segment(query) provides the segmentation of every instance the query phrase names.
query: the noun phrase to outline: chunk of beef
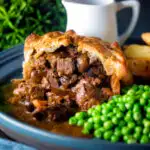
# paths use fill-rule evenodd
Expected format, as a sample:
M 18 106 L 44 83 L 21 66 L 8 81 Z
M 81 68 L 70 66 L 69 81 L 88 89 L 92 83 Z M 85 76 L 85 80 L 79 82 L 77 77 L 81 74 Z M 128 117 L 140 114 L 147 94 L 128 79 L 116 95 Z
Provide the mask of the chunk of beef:
M 73 88 L 73 90 L 76 94 L 76 101 L 79 106 L 82 110 L 86 110 L 94 105 L 98 104 L 100 101 L 99 102 L 100 98 L 100 91 L 98 91 L 98 87 L 97 89 L 94 85 L 91 84 L 93 83 L 89 83 L 88 80 L 84 79 L 83 79 L 76 85 L 77 86 Z
M 75 65 L 73 59 L 69 58 L 61 58 L 57 59 L 57 71 L 59 76 L 65 75 L 69 75 L 73 74 L 73 73 L 75 69 Z
M 75 99 L 75 95 L 72 91 L 68 90 L 70 91 L 66 90 L 58 89 L 52 89 L 51 92 L 47 92 L 46 95 L 48 100 L 48 104 L 51 106 L 53 106 L 59 104 L 63 104 L 61 103 L 66 104 L 71 104 L 70 101 L 74 101 Z
M 59 87 L 58 78 L 57 80 L 57 75 L 52 69 L 48 69 L 50 70 L 47 70 L 47 74 L 46 77 L 43 77 L 42 82 L 42 87 L 46 89 L 50 89 L 50 87 L 53 87 L 58 88 Z
M 58 104 L 61 104 L 61 102 L 63 99 L 63 97 L 56 94 L 52 92 L 47 92 L 46 94 L 48 101 L 48 105 L 50 106 L 54 106 Z
M 89 62 L 88 58 L 86 54 L 81 54 L 77 59 L 77 65 L 78 71 L 82 73 L 86 71 L 89 67 Z
M 40 85 L 31 85 L 29 89 L 29 92 L 30 100 L 39 99 L 44 99 L 45 91 Z
M 44 56 L 40 56 L 37 60 L 36 58 L 34 62 L 34 67 L 37 69 L 41 68 L 45 69 L 46 59 Z
M 59 104 L 60 105 L 56 105 L 54 106 L 49 108 L 48 111 L 48 119 L 54 121 L 64 121 L 68 119 L 68 117 L 69 117 L 75 113 L 75 109 L 71 108 L 69 105 Z
M 56 67 L 57 59 L 59 56 L 60 58 L 59 54 L 49 54 L 47 55 L 47 59 L 49 62 L 51 67 L 54 68 Z
M 44 99 L 44 95 L 45 91 L 41 86 L 37 84 L 33 84 L 30 82 L 21 82 L 18 86 L 14 91 L 14 95 L 15 95 L 19 96 L 21 100 L 27 99 L 26 100 L 40 99 Z
M 79 77 L 75 74 L 74 73 L 71 77 L 63 76 L 60 78 L 60 83 L 62 84 L 63 88 L 68 88 L 69 86 L 74 84 L 74 82 L 75 84 L 78 78 Z
M 17 87 L 14 89 L 13 94 L 19 97 L 21 98 L 19 99 L 26 99 L 26 97 L 29 97 L 29 90 L 30 86 L 25 82 L 20 82 L 22 83 L 19 83 Z
M 76 47 L 67 47 L 67 51 L 71 57 L 72 58 L 77 58 L 78 54 L 77 49 Z
M 86 75 L 88 74 L 85 74 L 85 78 L 84 79 L 90 84 L 94 86 L 98 86 L 102 83 L 102 79 L 101 79 L 97 77 L 90 77 Z
M 67 115 L 68 112 L 67 107 L 63 106 L 65 105 L 59 104 L 61 105 L 57 105 L 53 107 L 49 108 L 48 113 L 48 119 L 54 121 L 60 121 L 65 120 L 69 117 L 67 117 L 68 113 Z
M 30 81 L 34 83 L 40 84 L 43 77 L 44 76 L 46 75 L 46 71 L 44 70 L 39 69 L 37 70 L 32 70 L 31 74 Z

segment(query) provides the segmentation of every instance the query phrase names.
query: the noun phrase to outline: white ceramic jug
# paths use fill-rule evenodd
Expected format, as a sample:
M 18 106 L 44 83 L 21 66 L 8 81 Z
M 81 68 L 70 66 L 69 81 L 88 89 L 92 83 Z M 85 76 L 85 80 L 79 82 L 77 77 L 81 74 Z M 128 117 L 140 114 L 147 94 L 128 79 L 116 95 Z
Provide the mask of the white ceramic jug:
M 135 27 L 136 24 L 139 16 L 140 6 L 139 2 L 135 0 L 128 0 L 116 3 L 114 0 L 62 0 L 62 2 L 66 9 L 67 13 L 67 30 L 71 29 L 75 30 L 78 34 L 83 35 L 90 36 L 94 36 L 102 38 L 102 39 L 110 42 L 118 40 L 122 45 L 130 35 Z M 133 11 L 132 10 L 133 13 L 131 21 L 128 28 L 127 29 L 122 35 L 118 37 L 117 28 L 116 13 L 121 10 L 125 8 L 128 8 L 131 7 Z M 129 17 L 131 16 L 127 16 L 125 17 Z

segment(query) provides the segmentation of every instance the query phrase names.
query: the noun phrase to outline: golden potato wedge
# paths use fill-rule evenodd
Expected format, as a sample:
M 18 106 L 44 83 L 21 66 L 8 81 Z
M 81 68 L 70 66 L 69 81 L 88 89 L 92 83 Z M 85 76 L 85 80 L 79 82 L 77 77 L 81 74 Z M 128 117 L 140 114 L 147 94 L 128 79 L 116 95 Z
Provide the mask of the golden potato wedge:
M 135 76 L 139 76 L 143 77 L 150 78 L 150 46 L 134 44 L 127 46 L 124 51 L 125 54 L 127 58 L 128 65 L 130 69 Z
M 133 75 L 137 76 L 148 77 L 150 78 L 150 60 L 144 60 L 140 59 L 142 60 L 138 59 L 127 59 L 128 65 L 130 70 L 132 71 Z
M 150 60 L 150 46 L 143 45 L 133 44 L 131 45 L 130 45 L 126 47 L 124 52 L 127 58 L 145 59 Z
M 147 33 L 142 33 L 141 36 L 142 40 L 147 44 L 150 45 L 150 32 L 145 32 Z

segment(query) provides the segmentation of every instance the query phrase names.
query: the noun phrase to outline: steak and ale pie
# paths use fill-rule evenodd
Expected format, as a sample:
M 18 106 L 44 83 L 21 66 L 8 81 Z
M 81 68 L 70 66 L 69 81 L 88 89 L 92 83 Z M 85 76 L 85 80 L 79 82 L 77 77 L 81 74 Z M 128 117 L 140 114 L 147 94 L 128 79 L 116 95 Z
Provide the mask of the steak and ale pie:
M 70 31 L 64 33 L 58 32 L 49 32 L 42 36 L 36 34 L 32 34 L 27 37 L 25 42 L 24 49 L 23 75 L 23 79 L 15 79 L 12 81 L 15 86 L 13 93 L 13 97 L 9 99 L 12 104 L 19 103 L 25 105 L 27 109 L 34 117 L 38 119 L 40 115 L 44 115 L 46 119 L 57 121 L 67 119 L 71 115 L 73 115 L 76 111 L 80 110 L 84 111 L 93 106 L 99 104 L 108 99 L 113 95 L 120 94 L 120 89 L 122 84 L 127 85 L 132 83 L 132 75 L 128 69 L 125 58 L 117 42 L 110 44 L 101 40 L 102 39 L 91 37 L 86 37 L 77 35 L 74 31 L 70 30 Z

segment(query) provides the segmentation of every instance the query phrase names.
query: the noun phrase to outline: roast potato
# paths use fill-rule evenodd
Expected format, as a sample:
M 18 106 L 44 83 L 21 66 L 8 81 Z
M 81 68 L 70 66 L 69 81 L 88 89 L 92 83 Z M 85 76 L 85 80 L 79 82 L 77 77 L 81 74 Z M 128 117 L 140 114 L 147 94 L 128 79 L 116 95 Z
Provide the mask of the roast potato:
M 126 55 L 129 68 L 135 76 L 139 76 L 147 78 L 150 78 L 150 46 L 134 44 L 127 46 L 124 51 L 125 55 Z
M 144 42 L 149 45 L 150 45 L 150 32 L 145 32 L 147 33 L 142 33 L 141 37 Z

